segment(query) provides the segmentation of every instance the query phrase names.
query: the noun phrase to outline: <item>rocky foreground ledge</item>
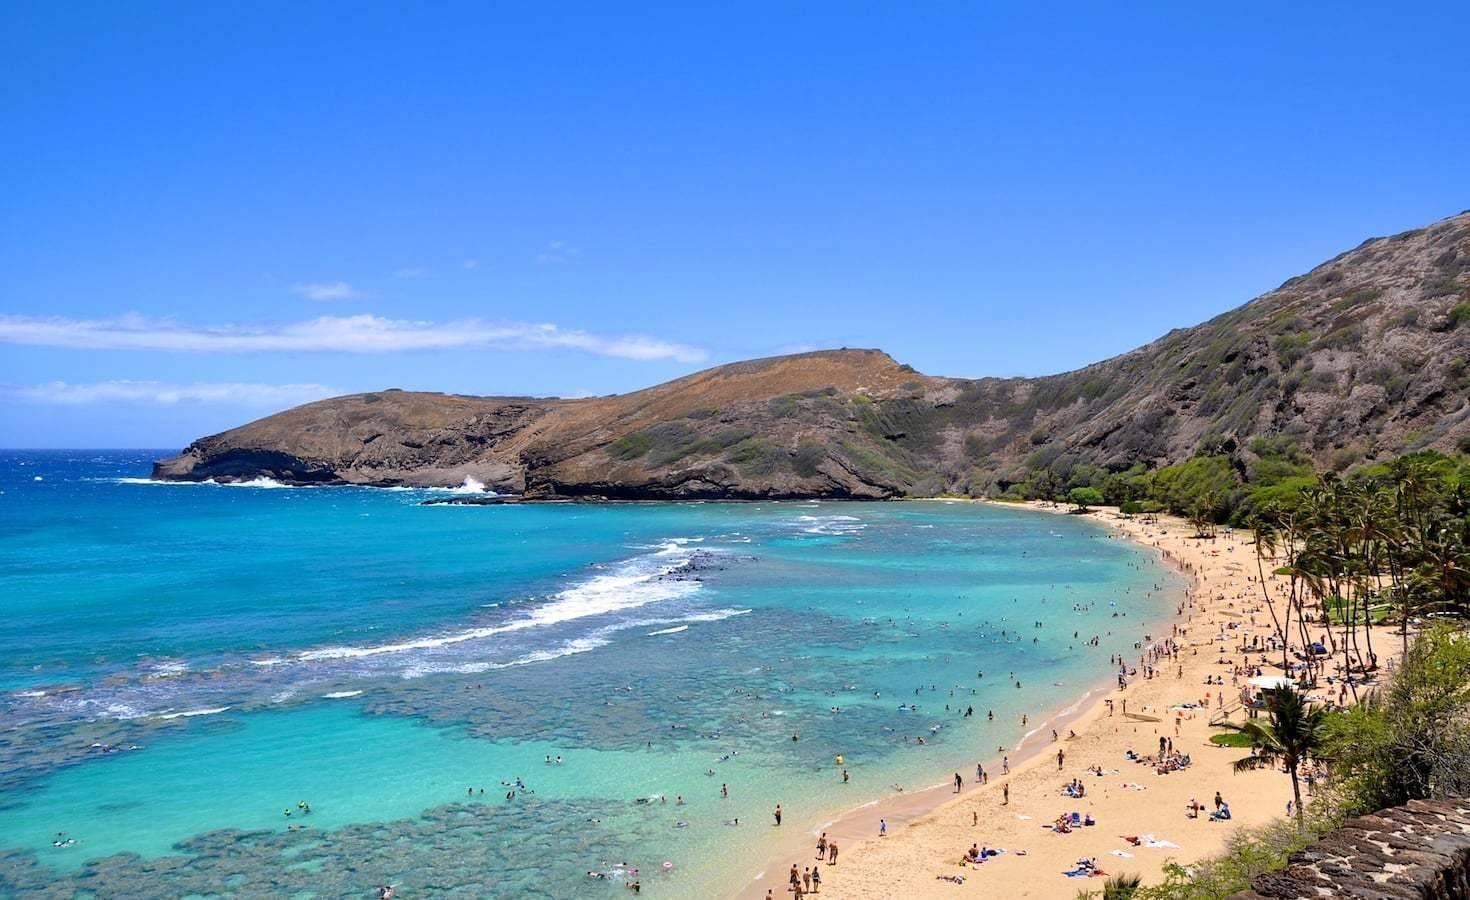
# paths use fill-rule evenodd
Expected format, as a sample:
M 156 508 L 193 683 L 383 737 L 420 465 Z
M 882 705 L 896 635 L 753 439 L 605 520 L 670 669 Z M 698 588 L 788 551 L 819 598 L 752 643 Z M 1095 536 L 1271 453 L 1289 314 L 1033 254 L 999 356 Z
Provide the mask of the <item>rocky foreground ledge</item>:
M 1286 868 L 1256 877 L 1251 890 L 1233 895 L 1229 900 L 1319 900 L 1326 897 L 1359 898 L 1363 900 L 1470 900 L 1470 799 L 1436 801 L 1418 801 L 1349 820 L 1316 843 L 1292 855 Z

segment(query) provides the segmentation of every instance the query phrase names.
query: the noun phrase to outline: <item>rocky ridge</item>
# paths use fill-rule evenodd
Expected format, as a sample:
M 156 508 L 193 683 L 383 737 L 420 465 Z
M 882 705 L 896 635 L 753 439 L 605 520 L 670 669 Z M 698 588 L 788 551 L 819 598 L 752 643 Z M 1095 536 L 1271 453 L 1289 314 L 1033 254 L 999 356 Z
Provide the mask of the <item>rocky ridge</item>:
M 1039 468 L 1161 466 L 1203 451 L 1229 454 L 1246 466 L 1255 437 L 1288 438 L 1321 465 L 1337 467 L 1416 449 L 1470 447 L 1470 216 L 1470 211 L 1417 230 L 1370 240 L 1232 311 L 1192 328 L 1175 330 L 1142 348 L 1072 372 L 1036 378 L 949 378 L 921 374 L 877 350 L 833 350 L 741 362 L 710 369 L 634 393 L 576 400 L 465 396 L 388 390 L 313 402 L 192 443 L 178 456 L 155 463 L 154 478 L 183 480 L 272 478 L 298 484 L 454 486 L 472 478 L 500 492 L 542 497 L 633 499 L 818 497 L 876 499 L 945 493 L 992 494 Z

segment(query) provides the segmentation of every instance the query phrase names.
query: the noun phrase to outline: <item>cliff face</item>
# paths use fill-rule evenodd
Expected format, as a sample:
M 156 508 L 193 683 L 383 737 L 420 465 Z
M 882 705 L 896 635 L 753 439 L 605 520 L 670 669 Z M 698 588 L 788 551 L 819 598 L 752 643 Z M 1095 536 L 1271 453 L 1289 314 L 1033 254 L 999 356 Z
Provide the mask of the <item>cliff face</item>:
M 1452 449 L 1470 433 L 1470 212 L 1425 228 L 1370 241 L 1207 323 L 1175 332 L 1130 353 L 1066 374 L 1024 379 L 956 379 L 922 375 L 875 350 L 828 351 L 729 364 L 627 395 L 577 400 L 466 397 L 390 390 L 314 402 L 196 442 L 178 456 L 155 464 L 155 478 L 186 480 L 272 478 L 301 483 L 456 485 L 469 476 L 499 490 L 533 495 L 632 498 L 888 497 L 958 491 L 980 493 L 1021 478 L 1027 467 L 1088 463 L 1114 468 L 1175 463 L 1204 448 L 1248 457 L 1252 437 L 1290 436 L 1320 463 L 1379 456 L 1419 448 Z

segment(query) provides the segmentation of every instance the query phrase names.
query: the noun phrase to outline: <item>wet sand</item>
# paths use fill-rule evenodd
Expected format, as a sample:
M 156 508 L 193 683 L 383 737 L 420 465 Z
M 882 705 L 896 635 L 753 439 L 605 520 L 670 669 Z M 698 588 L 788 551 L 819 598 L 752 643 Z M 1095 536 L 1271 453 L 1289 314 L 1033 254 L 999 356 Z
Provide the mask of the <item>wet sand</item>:
M 935 787 L 897 794 L 848 811 L 828 823 L 803 821 L 789 810 L 786 823 L 795 834 L 734 896 L 740 900 L 789 895 L 788 868 L 814 866 L 816 837 L 823 832 L 841 846 L 837 866 L 822 864 L 822 894 L 853 900 L 905 897 L 1072 897 L 1079 889 L 1099 889 L 1104 878 L 1066 877 L 1079 858 L 1092 857 L 1107 874 L 1133 873 L 1151 884 L 1161 880 L 1164 861 L 1190 862 L 1221 851 L 1231 831 L 1283 816 L 1292 793 L 1288 776 L 1274 769 L 1235 774 L 1230 766 L 1247 752 L 1208 743 L 1219 693 L 1230 707 L 1241 693 L 1232 678 L 1242 640 L 1272 634 L 1271 616 L 1265 608 L 1250 533 L 1220 534 L 1213 540 L 1198 540 L 1184 520 L 1161 515 L 1154 524 L 1101 509 L 1091 515 L 1123 537 L 1155 549 L 1165 563 L 1179 567 L 1195 581 L 1184 609 L 1153 638 L 1167 638 L 1176 626 L 1179 653 L 1157 661 L 1155 678 L 1145 679 L 1139 651 L 1125 661 L 1138 671 L 1125 689 L 1105 684 L 1039 723 L 1029 740 L 1010 750 L 1010 776 L 1001 776 L 1001 758 L 991 747 L 975 748 L 990 777 L 987 785 L 976 787 L 973 770 L 963 772 L 965 789 L 957 796 L 948 772 L 936 772 Z M 1164 775 L 1124 757 L 1129 748 L 1141 755 L 1156 754 L 1161 736 L 1192 757 L 1189 768 Z M 1185 811 L 1193 799 L 1211 811 L 1218 790 L 1234 814 L 1229 823 L 1189 817 Z M 1097 825 L 1057 834 L 1048 827 L 1060 814 L 1075 812 L 1095 817 Z M 1374 647 L 1384 664 L 1398 652 L 1397 636 L 1380 627 L 1374 630 Z M 1006 851 L 982 864 L 962 864 L 962 857 L 972 844 Z M 1278 611 L 1285 608 L 1284 582 L 1266 565 L 1267 577 Z M 1082 780 L 1087 795 L 1079 800 L 1064 796 L 1061 789 L 1074 778 Z M 1133 846 L 1122 837 L 1151 835 L 1163 846 Z M 1174 703 L 1199 703 L 1208 694 L 1208 708 L 1174 711 Z M 1224 676 L 1224 686 L 1205 687 L 1206 676 Z M 1032 502 L 1032 509 L 1059 514 L 1065 510 Z M 887 837 L 878 837 L 879 818 L 888 821 Z M 1009 805 L 1002 802 L 1004 785 L 1010 786 Z M 963 875 L 963 885 L 941 879 Z M 1103 777 L 1086 771 L 1100 765 Z M 1066 751 L 1059 770 L 1057 749 Z

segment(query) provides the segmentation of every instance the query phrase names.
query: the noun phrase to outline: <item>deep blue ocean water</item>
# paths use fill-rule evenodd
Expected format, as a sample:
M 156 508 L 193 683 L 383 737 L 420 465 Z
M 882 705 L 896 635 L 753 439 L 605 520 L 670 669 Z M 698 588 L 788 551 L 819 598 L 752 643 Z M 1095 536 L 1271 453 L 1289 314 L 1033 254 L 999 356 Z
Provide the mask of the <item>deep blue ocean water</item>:
M 0 894 L 131 896 L 371 895 L 377 884 L 400 884 L 405 895 L 616 897 L 628 863 L 654 896 L 717 896 L 741 884 L 773 844 L 768 812 L 781 802 L 788 826 L 807 827 L 901 786 L 926 786 L 1016 743 L 1022 711 L 1038 716 L 1075 700 L 1164 615 L 1181 583 L 1147 552 L 1077 518 L 951 502 L 422 506 L 434 491 L 160 484 L 145 481 L 156 451 L 0 452 Z M 853 779 L 844 785 L 833 759 L 841 753 Z

